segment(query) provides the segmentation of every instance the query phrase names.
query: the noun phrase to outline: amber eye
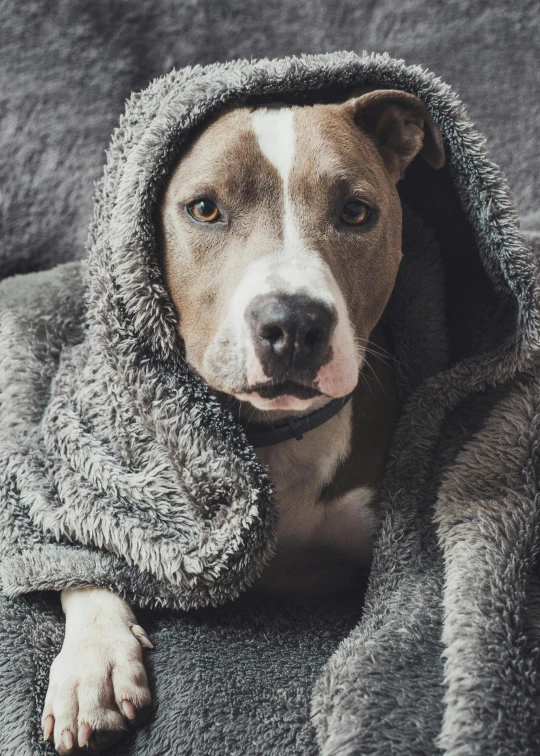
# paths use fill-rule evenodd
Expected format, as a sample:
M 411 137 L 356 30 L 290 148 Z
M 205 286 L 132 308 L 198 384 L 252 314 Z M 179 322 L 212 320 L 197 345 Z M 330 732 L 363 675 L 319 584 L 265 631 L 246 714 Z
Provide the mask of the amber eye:
M 370 218 L 371 212 L 370 208 L 361 201 L 351 200 L 344 205 L 340 215 L 341 219 L 346 223 L 350 225 L 362 225 Z
M 187 206 L 188 212 L 194 219 L 198 221 L 211 223 L 220 219 L 221 215 L 216 205 L 211 200 L 204 199 L 193 202 Z

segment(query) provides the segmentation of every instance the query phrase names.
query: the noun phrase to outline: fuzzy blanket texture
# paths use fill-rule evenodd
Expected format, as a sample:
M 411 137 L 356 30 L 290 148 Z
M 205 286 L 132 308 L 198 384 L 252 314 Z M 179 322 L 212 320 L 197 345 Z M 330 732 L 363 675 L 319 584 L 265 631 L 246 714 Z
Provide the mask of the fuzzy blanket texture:
M 0 632 L 5 655 L 0 664 L 0 696 L 4 714 L 0 732 L 0 755 L 47 754 L 52 747 L 40 742 L 38 725 L 49 665 L 61 645 L 62 624 L 55 598 L 34 592 L 88 584 L 109 586 L 136 604 L 157 648 L 148 658 L 155 704 L 154 721 L 114 749 L 114 753 L 153 756 L 161 753 L 234 754 L 537 754 L 540 746 L 539 703 L 540 584 L 538 580 L 537 426 L 539 313 L 533 256 L 520 234 L 504 178 L 486 157 L 483 142 L 450 89 L 425 71 L 385 57 L 342 53 L 179 70 L 159 79 L 131 99 L 109 150 L 105 175 L 97 188 L 87 261 L 7 280 L 0 288 L 0 425 L 1 577 L 3 593 Z M 401 188 L 404 211 L 404 258 L 396 288 L 384 318 L 392 337 L 401 412 L 384 483 L 383 518 L 368 588 L 332 601 L 263 601 L 245 591 L 272 551 L 274 528 L 271 482 L 236 422 L 212 397 L 184 363 L 175 328 L 175 316 L 156 262 L 153 211 L 165 179 L 193 129 L 229 102 L 333 98 L 361 82 L 407 90 L 423 98 L 443 131 L 448 166 L 438 173 L 416 160 Z

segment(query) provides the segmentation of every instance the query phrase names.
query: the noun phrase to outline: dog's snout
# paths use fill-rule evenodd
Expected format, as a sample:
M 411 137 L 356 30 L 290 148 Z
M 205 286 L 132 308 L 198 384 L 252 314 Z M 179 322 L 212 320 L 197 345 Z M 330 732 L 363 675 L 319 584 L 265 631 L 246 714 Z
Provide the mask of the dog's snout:
M 256 353 L 267 375 L 278 380 L 301 378 L 305 380 L 313 380 L 317 371 L 329 358 L 331 336 L 336 323 L 336 314 L 334 308 L 324 302 L 305 295 L 298 295 L 274 293 L 258 296 L 248 309 L 248 318 Z

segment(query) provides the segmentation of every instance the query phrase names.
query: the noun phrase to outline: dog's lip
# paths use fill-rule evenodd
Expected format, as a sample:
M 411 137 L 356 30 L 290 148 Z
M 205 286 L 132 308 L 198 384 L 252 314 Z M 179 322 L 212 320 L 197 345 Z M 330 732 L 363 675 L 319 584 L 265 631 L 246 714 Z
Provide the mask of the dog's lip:
M 309 399 L 324 395 L 319 389 L 312 385 L 302 383 L 290 380 L 289 381 L 273 382 L 266 382 L 255 384 L 246 388 L 243 393 L 248 394 L 257 394 L 264 399 L 273 399 L 282 396 L 293 396 L 300 399 Z

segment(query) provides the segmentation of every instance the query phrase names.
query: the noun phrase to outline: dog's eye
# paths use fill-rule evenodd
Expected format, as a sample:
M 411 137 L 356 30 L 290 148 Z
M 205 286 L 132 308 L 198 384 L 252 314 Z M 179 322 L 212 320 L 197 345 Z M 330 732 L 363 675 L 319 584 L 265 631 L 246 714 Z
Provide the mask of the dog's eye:
M 361 201 L 351 200 L 344 205 L 340 215 L 341 219 L 346 223 L 350 225 L 362 225 L 370 218 L 371 212 L 370 208 Z
M 220 219 L 221 215 L 216 205 L 211 200 L 204 199 L 193 202 L 187 206 L 188 212 L 194 219 L 198 221 L 211 223 Z

